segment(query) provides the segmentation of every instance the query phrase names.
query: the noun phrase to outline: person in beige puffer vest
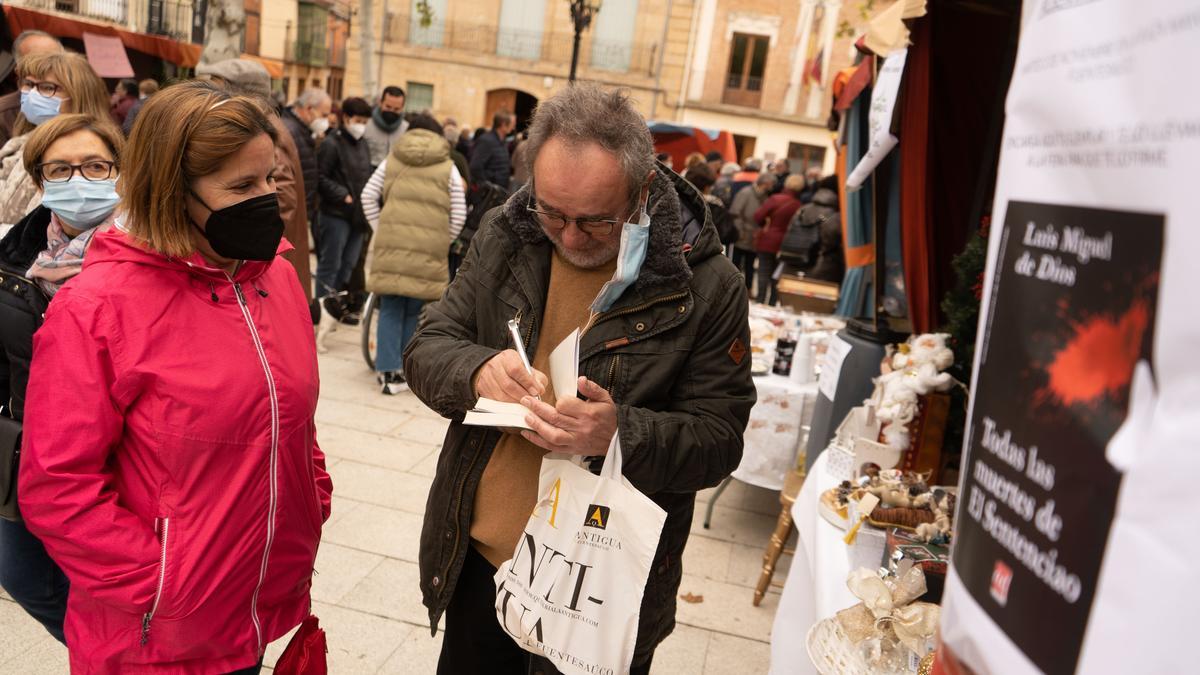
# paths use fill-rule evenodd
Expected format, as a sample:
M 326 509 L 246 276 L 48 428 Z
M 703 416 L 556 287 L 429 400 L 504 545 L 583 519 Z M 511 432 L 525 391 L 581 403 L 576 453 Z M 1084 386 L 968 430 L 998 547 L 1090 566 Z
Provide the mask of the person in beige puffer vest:
M 466 215 L 464 182 L 450 158 L 450 148 L 440 125 L 430 116 L 421 114 L 410 117 L 408 130 L 394 145 L 388 157 L 375 171 L 362 194 L 364 213 L 375 229 L 367 265 L 367 290 L 379 296 L 376 369 L 383 394 L 394 394 L 407 388 L 401 372 L 401 356 L 413 334 L 424 302 L 440 298 L 449 281 L 448 258 L 450 244 L 460 231 Z

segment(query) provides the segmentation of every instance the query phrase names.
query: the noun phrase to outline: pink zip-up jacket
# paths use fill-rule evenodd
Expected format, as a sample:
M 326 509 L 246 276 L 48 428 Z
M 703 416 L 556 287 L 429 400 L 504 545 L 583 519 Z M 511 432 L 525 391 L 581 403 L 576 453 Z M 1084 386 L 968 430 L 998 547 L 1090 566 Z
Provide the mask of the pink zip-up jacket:
M 329 516 L 332 485 L 315 438 L 314 416 L 319 385 L 311 318 L 295 273 L 285 260 L 245 263 L 232 278 L 195 255 L 184 261 L 147 251 L 116 228 L 95 236 L 81 273 L 58 292 L 35 339 L 19 479 L 19 500 L 26 523 L 69 577 L 71 588 L 65 629 L 73 673 L 225 673 L 255 665 L 267 645 L 301 622 L 309 610 L 311 578 L 323 522 Z

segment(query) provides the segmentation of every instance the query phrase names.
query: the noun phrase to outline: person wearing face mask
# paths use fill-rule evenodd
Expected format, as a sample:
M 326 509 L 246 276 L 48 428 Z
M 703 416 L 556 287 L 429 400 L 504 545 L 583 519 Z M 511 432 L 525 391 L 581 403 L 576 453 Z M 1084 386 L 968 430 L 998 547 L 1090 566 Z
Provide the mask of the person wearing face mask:
M 67 114 L 40 125 L 25 146 L 23 157 L 25 168 L 34 178 L 43 197 L 42 206 L 31 212 L 0 241 L 0 402 L 0 460 L 10 465 L 16 458 L 16 437 L 25 416 L 25 404 L 34 334 L 51 299 L 68 280 L 79 274 L 93 235 L 110 227 L 118 198 L 115 187 L 124 137 L 113 125 L 82 115 Z M 20 519 L 12 482 L 2 482 L 0 493 L 14 496 L 4 503 L 0 523 L 0 586 L 59 642 L 64 642 L 63 622 L 67 607 L 68 579 Z
M 366 125 L 364 137 L 370 151 L 370 165 L 376 168 L 388 155 L 392 146 L 404 134 L 408 127 L 408 123 L 403 116 L 405 105 L 405 91 L 397 86 L 388 86 L 383 89 L 378 105 L 372 110 L 370 123 Z
M 83 56 L 73 53 L 56 52 L 29 55 L 18 63 L 18 78 L 20 83 L 21 111 L 14 125 L 14 136 L 0 148 L 0 224 L 15 224 L 41 202 L 36 181 L 25 170 L 22 160 L 24 146 L 35 128 L 62 113 L 79 113 L 101 120 L 111 121 L 108 96 L 103 81 L 99 78 Z
M 229 59 L 213 63 L 197 65 L 196 77 L 216 83 L 232 93 L 251 97 L 263 107 L 276 131 L 275 135 L 277 160 L 275 179 L 281 216 L 285 224 L 284 236 L 293 248 L 283 255 L 294 268 L 307 297 L 311 299 L 311 282 L 308 234 L 308 216 L 300 161 L 297 148 L 280 116 L 281 110 L 272 95 L 270 75 L 261 63 L 248 59 Z M 314 303 L 311 308 L 314 324 L 317 319 Z
M 336 321 L 344 313 L 339 297 L 328 297 L 344 290 L 359 259 L 368 225 L 360 201 L 360 195 L 372 172 L 369 153 L 366 142 L 362 140 L 372 114 L 369 104 L 361 98 L 348 98 L 341 104 L 343 121 L 340 129 L 330 132 L 318 149 L 318 160 L 320 203 L 319 219 L 320 243 L 318 255 L 316 297 L 325 299 L 322 304 L 326 311 L 322 316 L 322 322 Z
M 194 80 L 165 88 L 146 103 L 127 146 L 119 185 L 123 200 L 117 226 L 93 236 L 81 273 L 57 293 L 34 340 L 18 491 L 22 516 L 71 583 L 65 630 L 72 672 L 257 673 L 266 646 L 299 624 L 309 612 L 311 579 L 323 522 L 329 515 L 332 486 L 316 441 L 313 417 L 318 397 L 317 362 L 304 297 L 294 272 L 278 255 L 287 249 L 274 183 L 276 131 L 259 102 Z
M 283 109 L 281 117 L 293 140 L 298 152 L 302 172 L 307 209 L 311 222 L 317 214 L 319 173 L 316 157 L 317 140 L 323 138 L 329 127 L 328 117 L 332 103 L 330 96 L 323 90 L 316 88 L 310 88 L 303 91 L 293 104 Z
M 541 460 L 548 450 L 587 457 L 605 455 L 615 431 L 621 438 L 624 477 L 669 513 L 643 598 L 631 673 L 648 673 L 656 646 L 673 630 L 683 551 L 691 527 L 696 491 L 718 485 L 740 462 L 744 429 L 756 395 L 750 372 L 748 305 L 740 275 L 724 254 L 702 198 L 692 186 L 655 160 L 647 124 L 625 94 L 578 82 L 540 103 L 530 124 L 527 157 L 531 181 L 486 216 L 456 278 L 439 301 L 428 304 L 403 360 L 409 388 L 427 405 L 451 421 L 430 492 L 420 544 L 420 587 L 432 627 L 445 617 L 439 674 L 556 672 L 550 664 L 521 650 L 496 621 L 495 568 L 511 557 L 535 502 Z M 545 374 L 550 352 L 576 329 L 581 329 L 578 396 L 556 401 Z M 515 434 L 459 422 L 480 396 L 526 405 L 531 430 Z M 510 339 L 507 321 L 516 320 L 534 369 L 528 373 Z
M 63 51 L 62 44 L 53 36 L 41 30 L 32 29 L 23 31 L 13 40 L 11 51 L 17 61 L 36 53 L 57 53 Z M 14 77 L 18 78 L 18 89 L 0 96 L 0 146 L 7 142 L 12 135 L 15 122 L 20 110 L 19 76 L 14 72 Z

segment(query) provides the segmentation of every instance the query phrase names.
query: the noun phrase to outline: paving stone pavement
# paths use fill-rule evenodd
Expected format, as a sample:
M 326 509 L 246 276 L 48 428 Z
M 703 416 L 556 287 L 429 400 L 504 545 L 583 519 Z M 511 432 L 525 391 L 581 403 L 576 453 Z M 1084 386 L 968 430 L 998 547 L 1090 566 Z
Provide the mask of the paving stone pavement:
M 358 350 L 358 328 L 342 327 L 329 340 L 330 351 L 320 356 L 321 398 L 317 413 L 318 439 L 327 457 L 335 493 L 331 518 L 325 526 L 313 586 L 314 608 L 328 634 L 331 674 L 434 674 L 441 640 L 431 636 L 418 588 L 417 557 L 421 519 L 446 423 L 409 393 L 391 397 L 380 394 Z M 774 587 L 757 609 L 750 604 L 766 545 L 779 512 L 778 494 L 735 482 L 720 496 L 710 530 L 702 527 L 703 512 L 714 490 L 700 493 L 691 535 L 683 560 L 684 576 L 680 594 L 704 598 L 695 604 L 679 600 L 676 630 L 657 650 L 652 673 L 716 675 L 768 672 L 770 629 L 780 595 Z M 68 673 L 66 651 L 5 595 L 0 595 L 0 673 L 26 675 Z M 291 635 L 269 645 L 265 660 L 267 673 Z M 776 582 L 784 580 L 791 559 L 785 555 L 776 570 Z

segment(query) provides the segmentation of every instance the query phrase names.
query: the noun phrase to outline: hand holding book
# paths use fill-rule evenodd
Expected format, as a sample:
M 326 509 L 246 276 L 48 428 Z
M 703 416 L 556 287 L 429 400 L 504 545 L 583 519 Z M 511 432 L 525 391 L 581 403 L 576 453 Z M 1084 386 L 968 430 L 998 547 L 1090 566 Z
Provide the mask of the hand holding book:
M 595 383 L 578 375 L 578 349 L 580 332 L 576 329 L 552 351 L 549 358 L 550 379 L 528 366 L 528 358 L 522 358 L 519 348 L 499 353 L 482 368 L 476 380 L 476 391 L 479 398 L 474 408 L 464 418 L 464 424 L 526 430 L 522 433 L 528 441 L 551 451 L 590 455 L 604 455 L 616 429 L 616 407 L 607 391 Z M 548 384 L 552 389 L 555 405 L 540 400 Z M 578 399 L 581 391 L 587 400 Z

